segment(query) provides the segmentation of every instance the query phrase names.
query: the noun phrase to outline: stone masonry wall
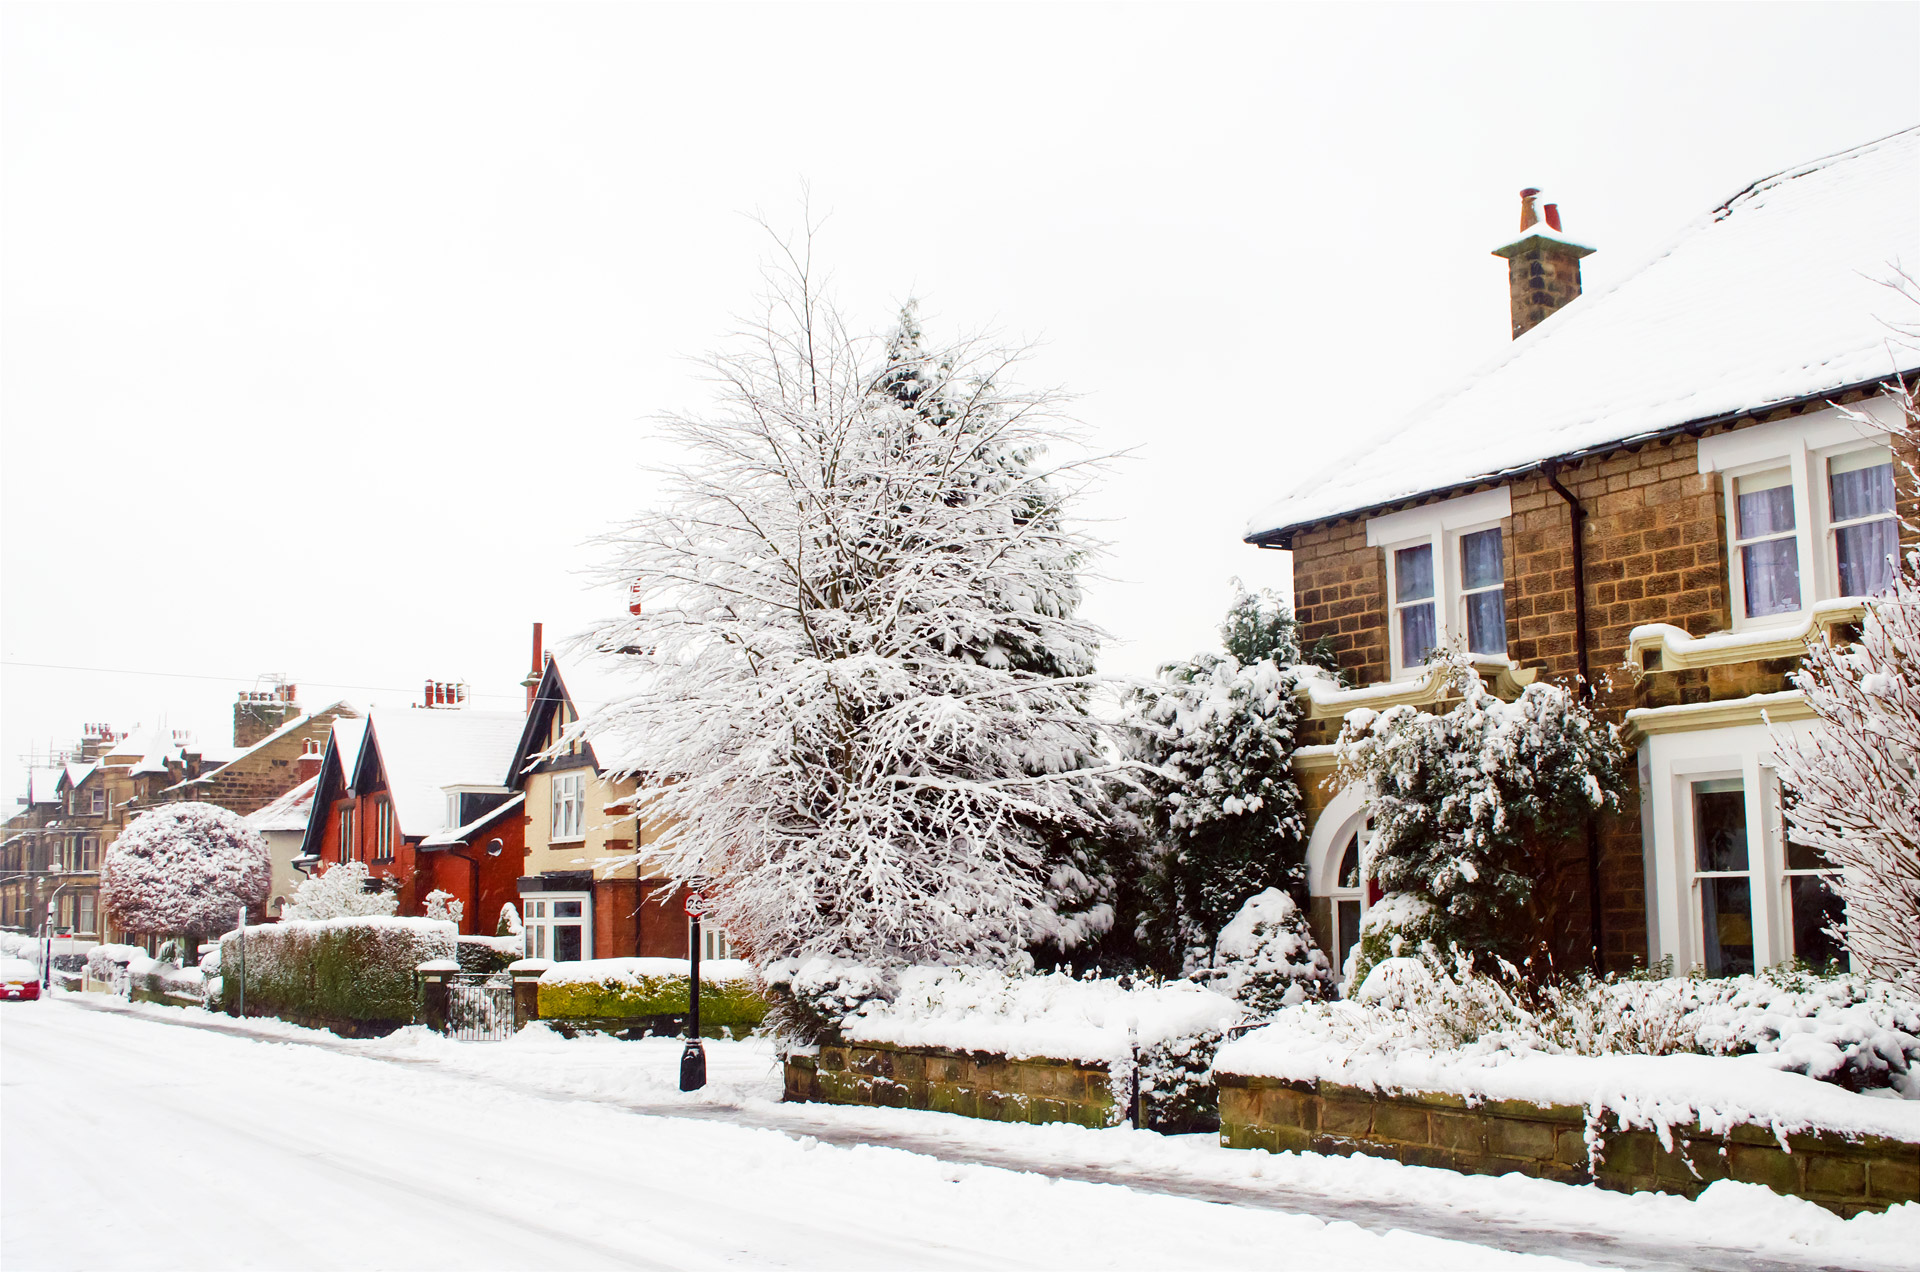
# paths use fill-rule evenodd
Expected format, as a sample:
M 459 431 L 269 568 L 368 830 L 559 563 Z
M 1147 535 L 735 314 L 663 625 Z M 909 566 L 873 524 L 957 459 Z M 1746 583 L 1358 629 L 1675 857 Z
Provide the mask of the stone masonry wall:
M 1046 1058 L 1011 1059 L 1000 1054 L 862 1044 L 822 1044 L 816 1056 L 790 1055 L 785 1064 L 785 1100 L 920 1109 L 998 1121 L 1033 1123 L 1066 1122 L 1095 1128 L 1115 1124 L 1115 1105 L 1106 1066 Z
M 1378 1156 L 1472 1174 L 1514 1173 L 1572 1183 L 1595 1183 L 1614 1191 L 1655 1191 L 1694 1196 L 1718 1179 L 1762 1184 L 1778 1192 L 1807 1198 L 1844 1216 L 1920 1199 L 1920 1145 L 1875 1137 L 1849 1137 L 1833 1133 L 1787 1134 L 1785 1148 L 1767 1127 L 1741 1125 L 1722 1135 L 1695 1128 L 1674 1128 L 1670 1150 L 1652 1130 L 1622 1130 L 1611 1113 L 1597 1120 L 1601 1154 L 1597 1170 L 1589 1170 L 1587 1111 L 1579 1106 L 1540 1106 L 1518 1101 L 1489 1101 L 1470 1106 L 1465 1097 L 1438 1093 L 1382 1093 L 1338 1085 L 1219 1074 L 1222 1143 L 1228 1147 Z
M 357 715 L 349 708 L 334 706 L 318 713 L 303 726 L 255 749 L 203 779 L 180 785 L 165 794 L 169 800 L 198 800 L 212 803 L 244 816 L 260 809 L 301 782 L 298 761 L 309 738 L 324 747 L 333 719 Z

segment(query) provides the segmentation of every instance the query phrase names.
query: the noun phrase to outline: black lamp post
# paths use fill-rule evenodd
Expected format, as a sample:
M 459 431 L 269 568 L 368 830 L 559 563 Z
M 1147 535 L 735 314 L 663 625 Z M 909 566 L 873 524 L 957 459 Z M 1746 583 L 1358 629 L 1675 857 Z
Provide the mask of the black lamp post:
M 681 1058 L 680 1088 L 683 1092 L 702 1089 L 706 1083 L 706 1058 L 700 1032 L 700 991 L 701 917 L 703 906 L 696 888 L 689 885 L 685 906 L 689 921 L 690 1007 L 688 1039 Z

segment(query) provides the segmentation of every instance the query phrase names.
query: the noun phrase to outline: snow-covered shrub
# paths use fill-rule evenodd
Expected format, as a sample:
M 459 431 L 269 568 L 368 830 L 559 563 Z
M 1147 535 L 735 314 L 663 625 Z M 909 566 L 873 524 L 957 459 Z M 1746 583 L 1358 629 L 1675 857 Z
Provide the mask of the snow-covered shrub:
M 522 919 L 516 906 L 511 902 L 503 904 L 498 919 L 495 936 L 520 938 L 523 933 Z
M 544 1020 L 563 1023 L 568 1020 L 628 1020 L 644 1017 L 685 1014 L 690 1010 L 690 982 L 686 960 L 661 958 L 619 958 L 557 963 L 541 976 L 538 987 L 539 1016 Z M 757 1027 L 768 1011 L 767 1002 L 755 992 L 753 969 L 741 959 L 702 960 L 701 969 L 701 1027 L 746 1030 Z
M 120 970 L 127 967 L 135 957 L 144 957 L 145 951 L 136 946 L 120 944 L 100 944 L 88 952 L 86 970 L 97 981 L 112 982 Z
M 130 961 L 128 966 L 130 995 L 133 1000 L 180 1006 L 195 1006 L 205 1004 L 209 979 L 199 967 L 182 968 L 170 962 L 146 957 L 143 953 Z
M 1787 790 L 1786 815 L 1793 842 L 1813 848 L 1835 872 L 1829 879 L 1845 906 L 1839 932 L 1858 965 L 1885 979 L 1903 978 L 1920 986 L 1920 551 L 1896 566 L 1891 587 L 1868 604 L 1858 641 L 1840 645 L 1813 639 L 1794 679 L 1822 727 L 1804 742 L 1781 730 L 1773 730 L 1780 777 Z
M 669 418 L 659 428 L 689 462 L 666 475 L 666 503 L 617 532 L 609 575 L 643 590 L 645 605 L 598 628 L 596 643 L 630 662 L 636 694 L 585 725 L 643 740 L 661 836 L 649 847 L 672 877 L 706 879 L 710 918 L 760 963 L 820 955 L 882 966 L 967 959 L 1011 967 L 1046 926 L 1052 845 L 1089 822 L 1107 763 L 1086 694 L 1100 632 L 1077 617 L 1080 567 L 1095 546 L 1062 515 L 1072 490 L 1041 463 L 1046 448 L 1064 435 L 1054 399 L 1011 383 L 1017 352 L 964 341 L 928 351 L 908 314 L 890 340 L 859 336 L 797 264 L 747 338 L 710 359 L 719 398 L 699 416 Z
M 416 966 L 423 961 L 457 958 L 457 933 L 451 924 L 436 919 L 365 916 L 313 921 L 295 920 L 251 927 L 222 937 L 223 1001 L 227 1010 L 236 1011 L 243 968 L 248 1012 L 331 1024 L 364 1024 L 383 1029 L 412 1022 L 416 1013 Z
M 188 802 L 161 806 L 136 817 L 109 847 L 101 865 L 101 898 L 109 919 L 120 929 L 138 933 L 184 933 L 200 938 L 232 928 L 240 908 L 263 904 L 271 887 L 271 860 L 264 840 L 235 813 L 208 803 Z
M 331 865 L 303 880 L 281 917 L 288 920 L 313 921 L 353 917 L 378 917 L 394 915 L 398 904 L 398 895 L 378 883 L 369 891 L 369 881 L 373 879 L 364 863 L 356 860 Z
M 1272 887 L 1249 899 L 1219 935 L 1213 967 L 1195 976 L 1236 1000 L 1254 1017 L 1265 1017 L 1285 1006 L 1329 996 L 1333 985 L 1328 957 L 1314 945 L 1305 915 L 1288 894 Z
M 1303 798 L 1291 764 L 1300 717 L 1293 618 L 1277 597 L 1240 591 L 1221 630 L 1227 654 L 1206 653 L 1161 668 L 1158 682 L 1135 693 L 1128 705 L 1132 756 L 1151 766 L 1149 819 L 1157 851 L 1151 857 L 1147 911 L 1136 924 L 1147 931 L 1159 964 L 1187 973 L 1209 965 L 1219 932 L 1248 898 L 1271 887 L 1305 893 Z
M 841 1021 L 869 1002 L 890 1002 L 897 990 L 894 973 L 844 959 L 815 956 L 775 960 L 761 970 L 761 983 L 769 1005 L 768 1024 L 777 1037 L 806 1046 L 837 1037 Z
M 1141 1125 L 1147 1129 L 1176 1134 L 1219 1129 L 1219 1098 L 1212 1071 L 1215 1055 L 1226 1034 L 1223 1029 L 1210 1028 L 1157 1041 L 1140 1049 L 1134 1069 L 1139 1086 Z
M 424 917 L 453 923 L 457 927 L 463 919 L 464 904 L 450 893 L 436 888 L 428 894 L 425 900 Z
M 1349 985 L 1382 958 L 1454 946 L 1518 961 L 1535 952 L 1555 918 L 1557 898 L 1548 890 L 1558 847 L 1581 833 L 1586 818 L 1599 809 L 1617 806 L 1626 789 L 1625 752 L 1614 731 L 1565 687 L 1531 683 L 1509 704 L 1489 692 L 1462 651 L 1441 653 L 1460 702 L 1447 712 L 1429 713 L 1409 705 L 1349 714 L 1337 744 L 1340 783 L 1363 782 L 1370 788 L 1374 835 L 1361 873 L 1376 883 L 1388 904 L 1372 907 L 1363 926 Z
M 505 937 L 461 935 L 457 938 L 458 944 L 457 960 L 463 972 L 486 974 L 504 971 L 513 963 L 524 956 L 523 941 L 520 937 Z

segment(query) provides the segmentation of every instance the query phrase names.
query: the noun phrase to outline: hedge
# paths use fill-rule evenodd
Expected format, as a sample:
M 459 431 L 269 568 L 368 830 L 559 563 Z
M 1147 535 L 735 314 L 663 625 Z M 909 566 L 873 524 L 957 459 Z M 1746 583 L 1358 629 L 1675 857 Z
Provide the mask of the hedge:
M 538 986 L 538 1011 L 542 1020 L 621 1020 L 685 1014 L 690 1008 L 687 960 L 660 958 L 621 958 L 556 964 L 541 976 Z M 767 1003 L 755 993 L 751 966 L 740 960 L 709 960 L 702 963 L 701 1020 L 704 1032 L 707 1027 L 751 1028 L 758 1025 L 767 1012 Z
M 241 933 L 229 933 L 221 940 L 222 1004 L 230 1013 L 237 1010 L 243 967 L 247 1014 L 264 1014 L 356 1032 L 384 1032 L 413 1022 L 418 1000 L 415 968 L 421 961 L 456 958 L 458 929 L 451 922 L 422 918 L 373 916 L 256 925 L 244 929 L 244 951 L 240 947 Z

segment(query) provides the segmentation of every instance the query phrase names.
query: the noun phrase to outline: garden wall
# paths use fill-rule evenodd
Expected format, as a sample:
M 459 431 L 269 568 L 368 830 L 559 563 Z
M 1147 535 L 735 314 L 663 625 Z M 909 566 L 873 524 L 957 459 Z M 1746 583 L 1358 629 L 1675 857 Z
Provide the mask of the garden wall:
M 1603 1157 L 1597 1171 L 1589 1171 L 1586 1110 L 1579 1106 L 1541 1106 L 1522 1101 L 1492 1100 L 1470 1105 L 1467 1097 L 1445 1093 L 1381 1092 L 1329 1083 L 1218 1073 L 1222 1143 L 1229 1147 L 1348 1155 L 1358 1153 L 1474 1174 L 1517 1173 L 1572 1183 L 1594 1183 L 1618 1191 L 1662 1191 L 1694 1196 L 1720 1178 L 1762 1184 L 1782 1193 L 1804 1197 L 1844 1216 L 1920 1199 L 1920 1144 L 1882 1137 L 1787 1133 L 1784 1150 L 1769 1127 L 1737 1124 L 1724 1134 L 1695 1128 L 1673 1127 L 1671 1150 L 1650 1130 L 1622 1130 L 1610 1113 L 1598 1123 Z
M 820 1045 L 817 1055 L 793 1054 L 785 1060 L 786 1100 L 930 1110 L 989 1120 L 1030 1123 L 1065 1122 L 1100 1128 L 1119 1121 L 1106 1064 L 1035 1057 L 1012 1059 L 1000 1054 L 866 1043 Z

